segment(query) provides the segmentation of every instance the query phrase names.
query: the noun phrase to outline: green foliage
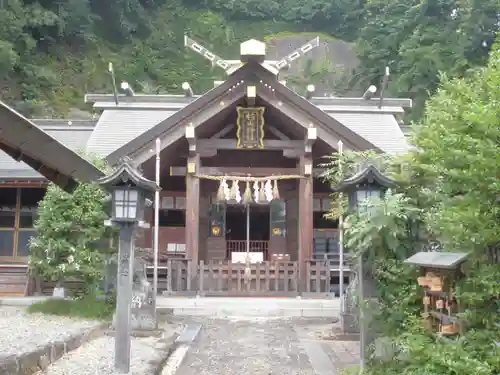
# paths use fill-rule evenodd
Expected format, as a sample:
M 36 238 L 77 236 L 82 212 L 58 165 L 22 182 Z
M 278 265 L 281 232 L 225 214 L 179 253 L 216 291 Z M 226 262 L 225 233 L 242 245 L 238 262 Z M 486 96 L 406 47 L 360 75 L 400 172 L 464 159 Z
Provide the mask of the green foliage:
M 417 286 L 415 282 L 417 275 L 415 270 L 403 264 L 404 260 L 415 252 L 418 247 L 416 239 L 411 230 L 420 219 L 421 211 L 411 203 L 411 200 L 401 193 L 393 193 L 389 189 L 382 198 L 373 198 L 362 202 L 359 213 L 347 215 L 345 222 L 345 244 L 350 253 L 363 257 L 365 271 L 374 278 L 379 298 L 378 302 L 379 310 L 370 328 L 385 335 L 390 335 L 400 331 L 400 325 L 420 309 L 420 298 L 417 293 Z
M 412 97 L 414 101 L 413 118 L 419 118 L 423 112 L 425 99 L 438 87 L 440 72 L 446 72 L 452 76 L 462 76 L 471 66 L 484 64 L 498 29 L 498 15 L 500 11 L 500 5 L 497 0 L 471 1 L 444 0 L 440 1 L 428 0 L 372 0 L 367 2 L 363 12 L 365 21 L 359 32 L 358 50 L 361 63 L 356 76 L 356 81 L 366 88 L 368 84 L 379 85 L 385 66 L 390 66 L 392 76 L 389 88 L 392 94 Z
M 239 43 L 250 38 L 264 39 L 272 35 L 303 32 L 357 42 L 361 64 L 350 85 L 365 89 L 369 82 L 378 85 L 385 65 L 390 65 L 393 73 L 390 90 L 394 96 L 410 95 L 416 102 L 415 116 L 420 115 L 427 95 L 437 87 L 439 70 L 454 76 L 463 74 L 467 69 L 484 63 L 498 26 L 499 0 L 444 0 L 439 2 L 412 0 L 379 0 L 363 1 L 341 0 L 228 1 L 212 0 L 197 1 L 189 0 L 111 0 L 107 1 L 73 0 L 50 1 L 46 0 L 1 0 L 0 7 L 0 90 L 3 99 L 28 116 L 47 117 L 57 115 L 64 116 L 71 107 L 83 107 L 83 93 L 90 91 L 111 91 L 111 84 L 107 70 L 108 61 L 114 63 L 118 81 L 127 80 L 139 90 L 152 93 L 179 92 L 182 81 L 190 81 L 194 90 L 201 92 L 211 88 L 215 79 L 223 78 L 224 73 L 183 47 L 183 36 L 186 32 L 226 59 L 237 57 Z M 328 82 L 338 94 L 350 90 L 348 82 L 329 80 L 335 67 L 325 61 L 317 62 L 297 78 L 301 83 L 305 80 Z
M 106 208 L 108 204 L 108 193 L 95 184 L 81 183 L 72 194 L 68 194 L 53 184 L 49 185 L 44 199 L 39 203 L 38 216 L 34 226 L 37 231 L 37 237 L 33 239 L 30 245 L 31 251 L 30 266 L 36 274 L 55 281 L 61 281 L 70 277 L 84 280 L 87 287 L 92 290 L 101 279 L 104 268 L 104 262 L 113 251 L 110 247 L 110 229 L 103 225 L 107 217 Z
M 500 117 L 500 45 L 495 45 L 488 66 L 463 79 L 449 79 L 444 76 L 442 86 L 429 102 L 423 119 L 414 129 L 413 139 L 416 148 L 405 160 L 405 173 L 399 177 L 408 181 L 402 189 L 407 197 L 406 204 L 419 205 L 429 238 L 437 239 L 447 251 L 470 251 L 470 258 L 463 268 L 464 276 L 456 286 L 456 298 L 466 311 L 459 315 L 465 324 L 466 332 L 456 340 L 444 340 L 422 329 L 420 316 L 421 308 L 411 302 L 422 297 L 416 286 L 415 276 L 395 258 L 391 256 L 390 247 L 398 242 L 386 241 L 387 233 L 380 231 L 370 232 L 359 223 L 352 227 L 360 232 L 350 233 L 351 246 L 367 247 L 368 240 L 361 238 L 363 230 L 373 245 L 381 244 L 383 250 L 373 258 L 381 295 L 382 310 L 376 321 L 386 323 L 382 332 L 392 339 L 397 349 L 397 355 L 389 362 L 382 362 L 372 359 L 367 374 L 376 375 L 446 375 L 469 374 L 496 375 L 500 369 L 500 351 L 497 343 L 500 336 L 499 316 L 500 310 L 499 263 L 493 261 L 492 253 L 500 253 L 500 212 L 499 208 L 500 184 L 500 129 L 497 122 Z M 365 225 L 376 225 L 380 215 L 375 214 Z M 418 182 L 421 189 L 414 189 Z M 358 241 L 353 243 L 357 235 Z
M 114 301 L 98 298 L 94 295 L 89 295 L 81 299 L 68 300 L 56 299 L 52 299 L 33 304 L 28 309 L 28 313 L 38 313 L 61 316 L 81 318 L 91 320 L 96 320 L 111 321 L 115 310 L 115 306 Z
M 376 258 L 400 260 L 404 260 L 414 252 L 414 243 L 409 242 L 408 229 L 417 218 L 420 212 L 418 208 L 412 207 L 407 197 L 400 193 L 394 193 L 389 189 L 382 198 L 373 198 L 362 203 L 362 207 L 357 215 L 349 215 L 346 219 L 345 224 L 346 244 L 348 248 L 356 252 L 362 253 L 368 259 L 368 263 L 374 262 Z

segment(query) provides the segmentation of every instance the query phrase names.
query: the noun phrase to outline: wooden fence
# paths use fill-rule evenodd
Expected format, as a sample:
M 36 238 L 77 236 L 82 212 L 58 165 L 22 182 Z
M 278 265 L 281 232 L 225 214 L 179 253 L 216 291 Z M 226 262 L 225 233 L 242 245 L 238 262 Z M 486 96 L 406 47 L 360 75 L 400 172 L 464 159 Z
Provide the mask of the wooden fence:
M 299 274 L 299 264 L 295 261 L 279 261 L 256 263 L 248 265 L 241 263 L 233 263 L 226 261 L 200 262 L 196 266 L 190 259 L 170 259 L 158 268 L 158 292 L 168 295 L 236 296 L 322 296 L 330 294 L 330 281 L 335 269 L 330 261 L 309 261 L 306 265 L 306 273 L 302 286 Z M 148 266 L 148 278 L 152 281 L 153 268 Z
M 337 260 L 327 260 L 329 259 L 307 261 L 305 267 L 305 275 L 301 278 L 299 272 L 299 265 L 297 261 L 280 260 L 249 264 L 249 268 L 245 263 L 232 263 L 228 261 L 216 261 L 206 262 L 202 261 L 197 264 L 187 259 L 170 259 L 158 266 L 158 290 L 160 294 L 169 295 L 192 296 L 196 295 L 205 296 L 276 296 L 291 297 L 300 295 L 306 297 L 332 297 L 332 280 L 339 275 L 339 265 Z M 33 291 L 47 295 L 51 294 L 56 283 L 46 281 L 39 284 Z M 76 280 L 66 280 L 63 284 L 69 291 L 74 293 L 83 290 L 84 286 L 83 282 Z M 153 268 L 150 264 L 146 269 L 149 281 L 153 283 Z M 346 269 L 346 276 L 350 272 Z

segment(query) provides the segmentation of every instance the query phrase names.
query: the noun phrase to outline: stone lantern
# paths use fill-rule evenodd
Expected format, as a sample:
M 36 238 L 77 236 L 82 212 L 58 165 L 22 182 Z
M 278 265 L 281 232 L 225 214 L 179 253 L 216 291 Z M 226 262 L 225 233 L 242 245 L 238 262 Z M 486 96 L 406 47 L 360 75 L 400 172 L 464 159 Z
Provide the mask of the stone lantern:
M 350 214 L 357 214 L 362 210 L 367 210 L 370 208 L 364 203 L 367 199 L 376 198 L 382 198 L 388 189 L 397 186 L 396 182 L 381 173 L 374 165 L 370 165 L 351 177 L 341 182 L 338 186 L 333 189 L 334 192 L 341 192 L 347 194 Z M 342 326 L 343 333 L 353 333 L 359 330 L 360 336 L 360 350 L 361 354 L 360 365 L 360 370 L 364 369 L 366 350 L 368 338 L 367 326 L 370 319 L 366 316 L 364 307 L 360 306 L 359 313 L 359 327 L 355 327 L 352 296 L 347 296 L 346 301 L 343 305 L 346 308 L 341 312 Z M 355 283 L 357 287 L 361 304 L 363 305 L 366 299 L 374 298 L 376 292 L 373 280 L 370 279 L 369 275 L 365 275 L 363 264 L 363 257 L 359 256 L 356 268 L 355 266 L 357 276 Z M 351 290 L 356 289 L 351 286 Z
M 144 222 L 144 209 L 146 205 L 146 199 L 159 189 L 156 183 L 145 178 L 141 174 L 131 163 L 130 159 L 126 158 L 121 160 L 120 165 L 110 174 L 97 180 L 97 183 L 110 192 L 112 200 L 111 217 L 105 224 L 119 228 L 118 274 L 117 279 L 117 300 L 115 316 L 115 326 L 116 330 L 115 343 L 115 371 L 122 373 L 130 373 L 130 348 L 132 327 L 131 322 L 131 315 L 133 288 L 134 262 L 134 246 L 135 234 L 138 228 L 149 228 L 148 224 Z
M 342 192 L 347 194 L 350 212 L 358 212 L 365 207 L 362 202 L 373 197 L 382 198 L 387 189 L 395 187 L 397 185 L 395 181 L 382 174 L 373 164 L 369 166 L 353 176 L 345 180 L 339 185 L 332 190 L 335 192 Z

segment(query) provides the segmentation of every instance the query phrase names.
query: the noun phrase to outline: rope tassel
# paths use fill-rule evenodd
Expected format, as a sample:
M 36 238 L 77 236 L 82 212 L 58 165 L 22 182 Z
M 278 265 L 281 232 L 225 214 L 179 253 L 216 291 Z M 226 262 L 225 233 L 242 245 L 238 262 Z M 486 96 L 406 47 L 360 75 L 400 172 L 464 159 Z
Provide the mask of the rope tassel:
M 256 203 L 257 202 L 259 201 L 259 184 L 256 180 L 253 185 L 253 191 L 254 189 L 253 198 Z
M 242 200 L 241 193 L 239 189 L 239 182 L 240 181 L 236 180 L 233 185 L 233 187 L 236 186 L 235 191 L 235 199 L 237 203 L 240 203 Z
M 273 183 L 273 192 L 272 190 L 273 199 L 278 200 L 280 199 L 280 195 L 278 187 L 278 183 L 277 180 L 274 180 Z
M 260 186 L 259 195 L 259 203 L 263 203 L 266 202 L 265 186 L 265 182 L 263 181 L 262 181 Z
M 231 189 L 230 198 L 232 200 L 236 200 L 239 193 L 238 181 L 234 180 L 233 180 Z
M 249 180 L 248 182 L 247 180 L 243 200 L 243 204 L 248 204 L 252 203 L 253 199 L 252 198 L 252 193 Z
M 220 202 L 225 200 L 225 180 L 221 180 L 219 186 L 217 193 L 216 199 Z

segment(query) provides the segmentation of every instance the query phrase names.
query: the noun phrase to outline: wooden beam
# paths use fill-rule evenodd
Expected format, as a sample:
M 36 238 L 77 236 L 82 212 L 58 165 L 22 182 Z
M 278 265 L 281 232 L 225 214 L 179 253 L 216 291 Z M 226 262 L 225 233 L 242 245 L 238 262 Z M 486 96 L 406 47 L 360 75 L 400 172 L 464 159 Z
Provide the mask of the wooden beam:
M 189 154 L 193 156 L 196 152 L 196 142 L 195 129 L 191 122 L 185 129 L 185 136 L 188 142 L 189 148 Z
M 229 133 L 235 126 L 234 124 L 228 124 L 222 129 L 216 133 L 210 138 L 213 139 L 219 139 L 223 137 Z
M 336 97 L 332 98 L 326 97 L 314 97 L 310 99 L 311 103 L 318 106 L 354 106 L 362 108 L 371 107 L 377 107 L 379 103 L 378 98 L 374 98 L 367 100 L 360 97 L 355 98 L 341 97 Z M 399 107 L 408 108 L 412 107 L 412 99 L 402 98 L 388 98 L 384 100 L 384 107 Z
M 281 140 L 286 141 L 291 139 L 275 127 L 270 125 L 265 126 L 265 130 L 269 130 L 270 132 Z
M 20 179 L 22 178 L 12 179 L 3 178 L 1 179 L 0 180 L 0 187 L 11 187 L 24 188 L 35 187 L 46 188 L 49 183 L 49 181 L 45 179 L 36 180 L 34 179 Z
M 246 149 L 237 148 L 237 139 L 198 139 L 197 142 L 197 146 L 200 151 L 205 150 L 217 149 L 220 150 L 244 150 Z M 264 150 L 271 151 L 296 150 L 303 149 L 303 141 L 277 140 L 264 140 Z M 256 151 L 251 149 L 249 151 Z
M 304 144 L 305 148 L 305 152 L 308 154 L 312 154 L 312 147 L 317 138 L 317 128 L 313 127 L 308 127 L 307 132 L 306 138 Z
M 196 174 L 215 176 L 245 176 L 249 174 L 255 177 L 261 177 L 285 175 L 300 175 L 301 173 L 300 168 L 275 168 L 253 167 L 200 167 Z M 170 169 L 170 176 L 187 176 L 187 168 L 182 166 L 172 166 Z M 319 178 L 325 172 L 325 168 L 312 168 L 312 176 Z
M 171 94 L 163 95 L 147 95 L 137 94 L 131 97 L 124 95 L 119 95 L 120 102 L 129 103 L 165 103 L 167 104 L 178 103 L 186 105 L 202 96 L 198 95 L 188 98 L 183 95 L 175 95 Z M 342 106 L 377 107 L 379 103 L 378 99 L 365 100 L 361 97 L 313 97 L 309 100 L 313 105 Z M 97 102 L 108 103 L 115 103 L 113 94 L 101 94 L 89 93 L 84 96 L 85 103 L 93 103 Z M 407 108 L 412 107 L 412 100 L 405 98 L 386 98 L 384 101 L 384 106 L 391 106 Z M 285 85 L 280 81 L 281 84 Z
M 245 176 L 249 174 L 255 177 L 265 177 L 275 175 L 275 176 L 284 175 L 299 175 L 299 168 L 265 168 L 255 167 L 257 168 L 249 167 L 200 167 L 196 174 L 202 175 L 219 176 Z M 186 176 L 187 172 L 187 167 L 170 167 L 170 176 Z

